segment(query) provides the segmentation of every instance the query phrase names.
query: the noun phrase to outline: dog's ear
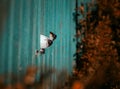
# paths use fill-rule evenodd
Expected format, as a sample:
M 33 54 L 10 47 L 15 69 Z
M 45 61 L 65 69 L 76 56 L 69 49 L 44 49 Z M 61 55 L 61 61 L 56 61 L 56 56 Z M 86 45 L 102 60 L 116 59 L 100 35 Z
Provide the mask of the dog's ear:
M 53 41 L 52 40 L 48 40 L 48 47 L 52 45 Z

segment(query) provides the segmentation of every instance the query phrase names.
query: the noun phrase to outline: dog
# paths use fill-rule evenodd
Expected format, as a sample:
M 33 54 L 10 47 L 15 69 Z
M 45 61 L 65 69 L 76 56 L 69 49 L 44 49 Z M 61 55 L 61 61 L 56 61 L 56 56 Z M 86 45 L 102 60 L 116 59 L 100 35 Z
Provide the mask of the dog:
M 50 32 L 50 36 L 48 37 L 44 35 L 40 34 L 40 50 L 36 50 L 36 54 L 37 56 L 40 52 L 40 54 L 45 54 L 45 49 L 51 46 L 56 38 L 58 36 L 52 32 Z

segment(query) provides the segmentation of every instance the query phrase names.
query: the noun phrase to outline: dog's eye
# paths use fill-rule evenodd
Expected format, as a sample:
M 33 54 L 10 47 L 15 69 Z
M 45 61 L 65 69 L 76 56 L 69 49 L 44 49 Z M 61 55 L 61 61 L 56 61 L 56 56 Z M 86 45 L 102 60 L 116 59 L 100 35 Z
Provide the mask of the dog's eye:
M 53 41 L 49 40 L 48 41 L 49 46 L 53 43 L 51 42 Z

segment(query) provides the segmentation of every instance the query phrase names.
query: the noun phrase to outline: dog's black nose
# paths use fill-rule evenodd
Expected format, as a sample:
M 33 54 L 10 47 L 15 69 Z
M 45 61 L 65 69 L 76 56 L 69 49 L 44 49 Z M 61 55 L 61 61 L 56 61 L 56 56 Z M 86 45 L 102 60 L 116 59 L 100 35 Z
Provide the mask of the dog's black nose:
M 57 35 L 54 34 L 53 39 L 54 37 L 54 41 L 56 39 Z
M 56 35 L 52 32 L 49 33 L 52 35 L 54 41 L 56 39 L 57 35 Z
M 52 45 L 53 41 L 52 40 L 48 40 L 48 46 Z

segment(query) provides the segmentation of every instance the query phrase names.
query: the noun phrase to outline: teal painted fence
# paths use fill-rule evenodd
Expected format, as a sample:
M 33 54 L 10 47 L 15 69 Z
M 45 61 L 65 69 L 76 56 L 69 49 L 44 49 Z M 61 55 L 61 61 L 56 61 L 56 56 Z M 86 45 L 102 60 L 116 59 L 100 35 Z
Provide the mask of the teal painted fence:
M 2 29 L 0 26 L 1 31 L 0 29 L 0 74 L 8 73 L 6 74 L 8 74 L 12 72 L 20 74 L 18 73 L 19 69 L 24 72 L 27 67 L 31 65 L 53 67 L 57 69 L 58 70 L 65 69 L 69 72 L 72 72 L 72 69 L 73 55 L 75 52 L 76 48 L 76 44 L 73 40 L 75 33 L 75 23 L 73 20 L 73 12 L 75 12 L 75 4 L 76 0 L 2 0 L 4 7 L 3 5 L 4 16 L 0 18 L 1 19 L 0 24 L 2 23 Z M 50 31 L 54 32 L 57 36 L 57 38 L 54 42 L 52 46 L 46 49 L 46 53 L 44 55 L 40 55 L 36 57 L 35 56 L 35 50 L 40 48 L 39 43 L 40 39 L 39 36 L 40 34 L 44 34 L 48 36 Z M 78 0 L 78 2 L 79 6 L 81 2 L 85 3 L 91 0 Z M 4 19 L 1 18 L 5 17 L 4 18 Z
M 73 18 L 72 12 L 73 13 L 74 12 L 75 4 L 75 0 L 10 0 L 8 7 L 7 5 L 8 10 L 5 21 L 4 20 L 3 31 L 1 32 L 0 41 L 0 73 L 9 73 L 13 72 L 18 73 L 19 68 L 21 68 L 23 72 L 28 66 L 33 65 L 39 66 L 44 65 L 50 67 L 54 67 L 58 70 L 63 68 L 69 70 L 67 71 L 72 71 L 72 67 L 73 55 L 75 52 L 75 42 L 73 42 L 73 37 L 75 33 L 75 24 L 72 18 Z M 54 42 L 52 46 L 46 49 L 46 53 L 37 57 L 35 57 L 35 50 L 40 48 L 39 40 L 40 40 L 39 36 L 40 34 L 44 34 L 49 36 L 50 31 L 55 32 L 53 33 L 57 34 L 57 38 Z M 6 4 L 7 0 L 3 0 Z

